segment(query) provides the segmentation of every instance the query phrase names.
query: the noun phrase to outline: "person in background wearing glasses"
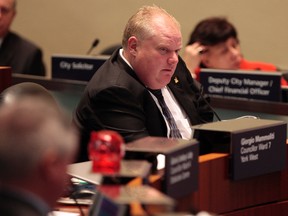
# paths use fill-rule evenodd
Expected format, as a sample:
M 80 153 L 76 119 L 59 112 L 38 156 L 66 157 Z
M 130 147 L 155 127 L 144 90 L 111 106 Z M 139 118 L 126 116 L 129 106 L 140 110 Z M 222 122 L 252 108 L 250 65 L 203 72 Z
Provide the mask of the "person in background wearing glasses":
M 273 64 L 261 62 L 249 61 L 244 58 L 240 48 L 240 43 L 238 37 L 236 28 L 224 17 L 210 17 L 199 22 L 191 33 L 190 38 L 183 52 L 183 59 L 185 62 L 193 77 L 199 81 L 200 68 L 226 69 L 235 70 L 239 69 L 244 70 L 276 71 L 279 69 Z M 288 84 L 286 80 L 282 77 L 281 85 L 286 85 Z
M 22 74 L 26 74 L 42 76 L 46 76 L 46 71 L 45 66 L 43 62 L 42 55 L 42 50 L 32 42 L 25 39 L 15 33 L 10 31 L 10 27 L 16 15 L 16 0 L 0 0 L 0 66 L 10 66 L 13 73 Z

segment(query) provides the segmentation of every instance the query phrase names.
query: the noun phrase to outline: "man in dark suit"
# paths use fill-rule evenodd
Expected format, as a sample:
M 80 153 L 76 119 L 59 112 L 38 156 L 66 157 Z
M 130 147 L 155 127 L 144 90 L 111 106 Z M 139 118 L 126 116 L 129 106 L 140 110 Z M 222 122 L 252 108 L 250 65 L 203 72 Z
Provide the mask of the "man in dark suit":
M 58 199 L 63 193 L 67 186 L 67 166 L 74 161 L 78 145 L 78 136 L 74 127 L 71 127 L 70 122 L 55 103 L 50 98 L 45 96 L 46 93 L 40 94 L 30 94 L 24 91 L 21 97 L 17 91 L 13 96 L 13 90 L 10 88 L 9 95 L 5 95 L 0 107 L 0 202 L 0 216 L 46 216 L 52 210 Z
M 175 123 L 177 132 L 182 139 L 189 139 L 193 137 L 192 125 L 212 121 L 213 119 L 213 113 L 207 104 L 199 88 L 199 83 L 192 78 L 184 62 L 179 58 L 178 53 L 182 46 L 182 37 L 179 23 L 169 14 L 164 10 L 156 6 L 145 6 L 129 19 L 124 32 L 122 43 L 123 49 L 117 50 L 92 77 L 74 114 L 74 123 L 79 127 L 82 132 L 83 137 L 82 142 L 82 151 L 79 160 L 87 160 L 87 144 L 91 130 L 96 130 L 107 129 L 119 132 L 127 143 L 131 141 L 147 136 L 173 137 L 172 133 L 175 129 Z M 159 90 L 162 94 L 171 114 L 169 118 L 165 115 L 165 111 L 157 97 L 153 95 L 154 90 Z M 170 119 L 174 119 L 173 128 L 170 123 Z
M 42 50 L 29 40 L 25 39 L 13 32 L 9 30 L 14 18 L 16 15 L 16 0 L 0 0 L 0 9 L 1 13 L 0 18 L 0 66 L 11 66 L 13 73 L 22 74 L 28 74 L 32 75 L 45 76 L 45 67 L 42 58 Z

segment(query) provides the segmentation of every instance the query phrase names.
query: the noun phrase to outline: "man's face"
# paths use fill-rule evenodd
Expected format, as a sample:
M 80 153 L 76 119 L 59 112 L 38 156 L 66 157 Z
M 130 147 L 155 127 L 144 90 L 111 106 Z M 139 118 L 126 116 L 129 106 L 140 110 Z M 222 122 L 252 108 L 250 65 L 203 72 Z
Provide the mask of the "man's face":
M 11 24 L 16 13 L 14 6 L 14 0 L 0 0 L 0 37 L 4 37 L 7 33 L 9 30 Z
M 162 88 L 167 85 L 170 81 L 175 71 L 178 61 L 178 53 L 182 46 L 182 38 L 181 33 L 178 27 L 170 20 L 163 17 L 156 21 L 155 29 L 156 33 L 155 35 L 140 41 L 136 36 L 129 39 L 133 41 L 134 45 L 133 51 L 134 59 L 132 63 L 132 66 L 140 80 L 149 88 L 154 89 L 158 89 Z
M 202 61 L 207 68 L 224 69 L 239 69 L 242 56 L 239 43 L 235 38 L 229 38 L 228 40 L 222 43 L 212 46 L 207 46 L 207 52 L 204 53 L 202 57 Z

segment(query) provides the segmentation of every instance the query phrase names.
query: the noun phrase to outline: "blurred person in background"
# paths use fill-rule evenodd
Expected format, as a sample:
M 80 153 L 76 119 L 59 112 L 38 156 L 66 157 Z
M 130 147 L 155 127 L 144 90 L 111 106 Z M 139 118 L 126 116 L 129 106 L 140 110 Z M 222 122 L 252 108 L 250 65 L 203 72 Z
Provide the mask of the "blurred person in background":
M 0 66 L 10 66 L 13 73 L 22 74 L 27 74 L 41 76 L 46 76 L 46 71 L 45 66 L 43 62 L 42 55 L 42 50 L 36 45 L 32 42 L 11 31 L 10 27 L 16 15 L 16 0 L 0 0 Z
M 248 70 L 271 71 L 278 71 L 278 69 L 275 65 L 268 63 L 254 61 L 250 61 L 244 58 L 241 50 L 236 28 L 224 17 L 210 17 L 203 20 L 198 23 L 192 32 L 183 53 L 183 59 L 185 62 L 193 77 L 199 81 L 200 68 L 226 69 L 235 70 Z M 287 82 L 283 77 L 280 84 L 287 85 Z

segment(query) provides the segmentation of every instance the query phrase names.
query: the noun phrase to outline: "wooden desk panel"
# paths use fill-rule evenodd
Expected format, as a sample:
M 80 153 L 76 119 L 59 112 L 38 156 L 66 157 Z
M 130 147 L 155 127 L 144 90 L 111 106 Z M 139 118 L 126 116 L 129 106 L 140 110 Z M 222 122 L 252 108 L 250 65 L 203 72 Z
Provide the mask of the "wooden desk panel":
M 237 211 L 230 213 L 225 214 L 225 216 L 267 216 L 284 216 L 288 215 L 288 201 L 284 201 L 282 202 L 278 202 L 270 204 L 254 207 L 242 210 Z
M 182 198 L 179 202 L 177 208 L 178 211 L 189 211 L 192 207 L 198 211 L 203 210 L 221 214 L 230 213 L 237 210 L 250 208 L 276 202 L 288 200 L 288 164 L 285 170 L 278 172 L 268 174 L 237 181 L 230 180 L 229 175 L 229 156 L 226 154 L 210 154 L 208 155 L 200 156 L 199 163 L 199 188 L 197 192 L 195 192 L 189 196 Z M 288 154 L 288 144 L 287 146 L 287 156 Z

